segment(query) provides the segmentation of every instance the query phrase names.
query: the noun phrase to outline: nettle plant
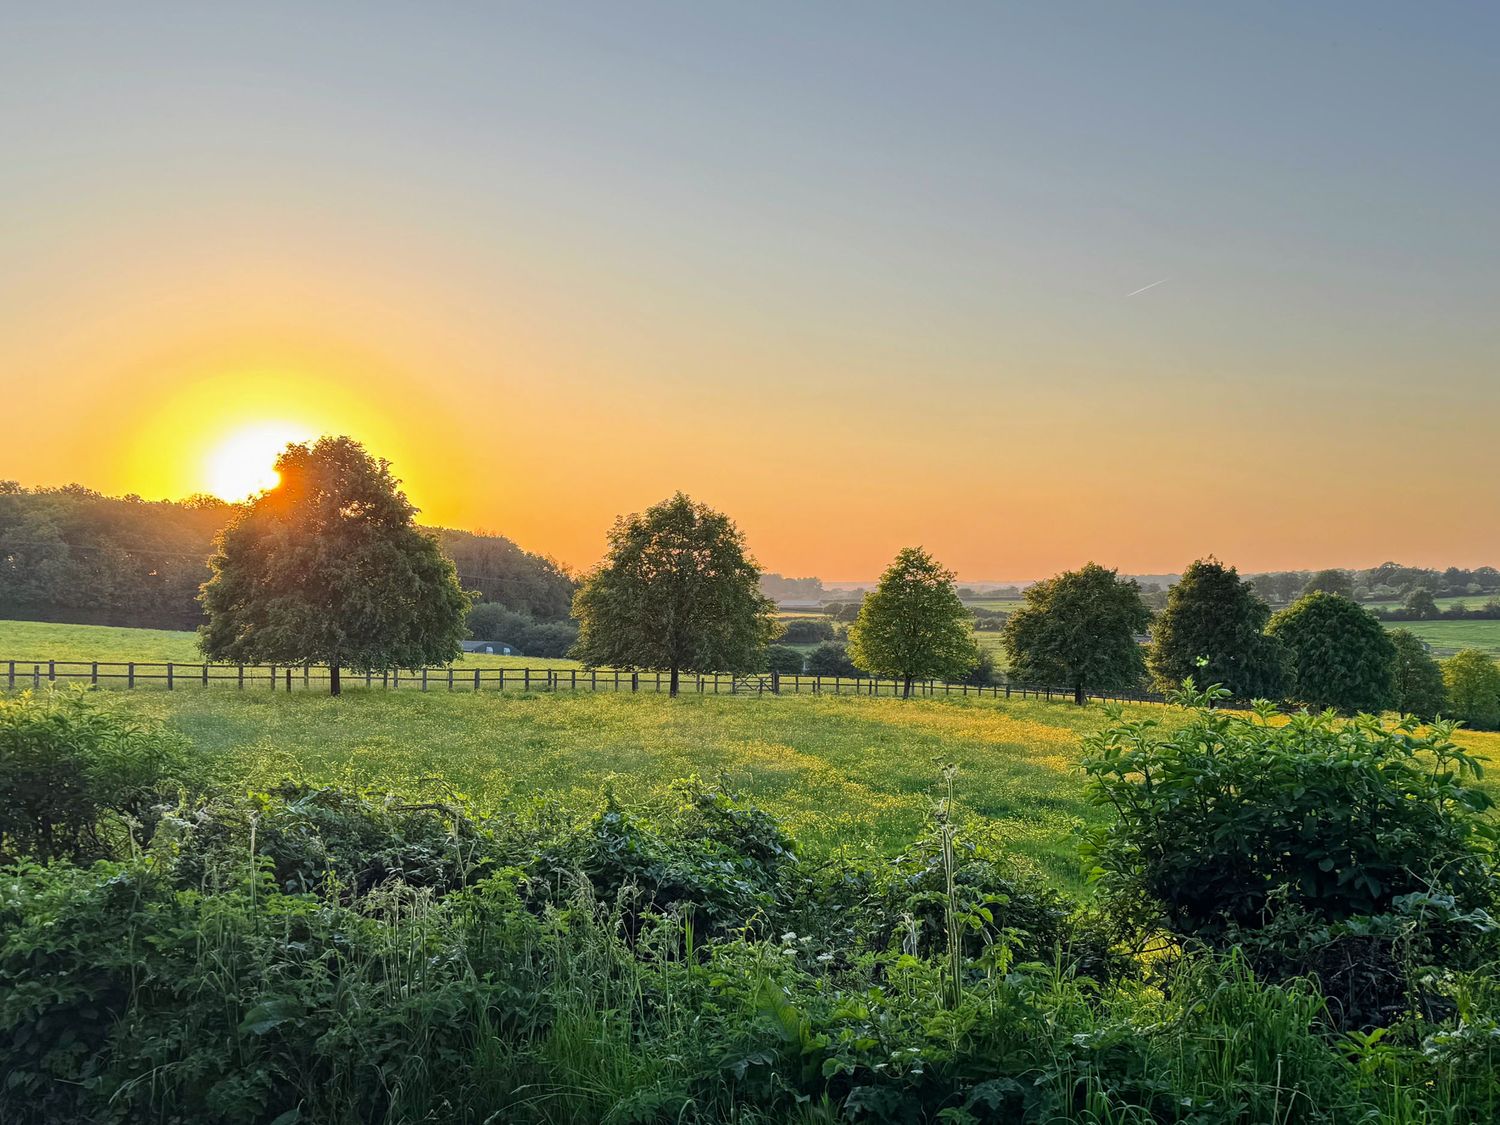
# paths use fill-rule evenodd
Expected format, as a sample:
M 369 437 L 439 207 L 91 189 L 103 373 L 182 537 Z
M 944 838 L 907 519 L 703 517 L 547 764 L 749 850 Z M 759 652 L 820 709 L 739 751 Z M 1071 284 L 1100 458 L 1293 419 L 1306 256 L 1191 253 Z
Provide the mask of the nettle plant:
M 1190 722 L 1173 730 L 1154 719 L 1115 722 L 1084 742 L 1091 800 L 1117 814 L 1089 847 L 1098 877 L 1114 898 L 1151 914 L 1175 933 L 1215 942 L 1263 927 L 1277 914 L 1289 911 L 1314 923 L 1332 923 L 1404 909 L 1414 896 L 1441 899 L 1459 911 L 1479 911 L 1493 903 L 1495 826 L 1482 816 L 1493 802 L 1477 784 L 1482 766 L 1452 742 L 1453 723 L 1422 725 L 1410 716 L 1392 724 L 1367 715 L 1344 721 L 1329 713 L 1278 716 L 1267 703 L 1248 715 L 1211 709 L 1225 695 L 1218 687 L 1197 693 L 1189 679 L 1176 700 L 1191 709 Z

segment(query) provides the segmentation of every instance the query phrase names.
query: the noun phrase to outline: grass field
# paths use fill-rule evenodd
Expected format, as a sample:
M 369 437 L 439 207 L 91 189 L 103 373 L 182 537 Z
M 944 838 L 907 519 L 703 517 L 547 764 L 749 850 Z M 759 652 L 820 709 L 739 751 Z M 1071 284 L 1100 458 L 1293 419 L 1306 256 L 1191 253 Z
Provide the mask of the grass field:
M 690 696 L 673 701 L 650 695 L 395 693 L 354 687 L 341 700 L 313 693 L 269 694 L 203 690 L 118 692 L 117 704 L 134 714 L 162 720 L 210 756 L 211 770 L 230 786 L 262 787 L 287 778 L 437 795 L 451 787 L 492 810 L 519 799 L 544 798 L 576 810 L 594 807 L 607 785 L 629 802 L 651 802 L 680 776 L 726 777 L 780 817 L 807 848 L 899 850 L 927 829 L 942 764 L 958 765 L 960 804 L 998 824 L 1011 848 L 1060 884 L 1078 883 L 1077 832 L 1098 819 L 1082 793 L 1079 739 L 1106 722 L 1103 708 L 1018 700 Z M 0 621 L 0 659 L 15 651 L 37 656 L 191 660 L 191 634 Z M 1484 757 L 1500 760 L 1500 734 L 1464 734 L 1463 741 Z M 1126 713 L 1173 722 L 1173 710 L 1141 705 Z
M 1478 648 L 1500 659 L 1500 620 L 1458 620 L 1445 621 L 1385 622 L 1387 629 L 1406 629 L 1430 645 L 1434 654 L 1439 657 L 1450 656 L 1464 648 Z
M 0 661 L 34 662 L 47 660 L 158 663 L 170 662 L 193 663 L 201 662 L 195 634 L 191 632 L 0 620 Z M 455 665 L 469 668 L 526 667 L 541 669 L 553 667 L 580 668 L 577 661 L 536 657 L 513 657 L 467 654 Z

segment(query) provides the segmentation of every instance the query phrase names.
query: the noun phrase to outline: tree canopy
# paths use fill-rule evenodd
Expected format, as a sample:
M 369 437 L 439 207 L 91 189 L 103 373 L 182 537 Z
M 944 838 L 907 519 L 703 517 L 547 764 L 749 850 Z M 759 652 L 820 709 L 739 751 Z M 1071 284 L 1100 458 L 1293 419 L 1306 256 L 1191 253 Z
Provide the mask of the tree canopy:
M 1315 591 L 1271 617 L 1266 633 L 1283 644 L 1288 675 L 1287 694 L 1294 700 L 1314 708 L 1329 708 L 1348 714 L 1359 712 L 1378 713 L 1394 704 L 1396 648 L 1381 623 L 1373 615 L 1342 595 Z
M 1500 667 L 1490 655 L 1482 650 L 1471 648 L 1460 651 L 1442 663 L 1442 676 L 1452 716 L 1474 729 L 1494 729 L 1500 726 Z
M 1307 581 L 1303 589 L 1303 594 L 1320 593 L 1336 594 L 1348 598 L 1354 598 L 1354 585 L 1353 576 L 1346 570 L 1331 568 L 1315 572 Z
M 1087 690 L 1124 690 L 1140 686 L 1144 673 L 1144 658 L 1137 638 L 1150 624 L 1150 614 L 1134 581 L 1119 578 L 1116 571 L 1091 562 L 1079 570 L 1067 572 L 1025 588 L 1022 605 L 1009 615 L 1002 636 L 1011 676 L 1017 680 L 1071 687 L 1080 705 Z
M 760 592 L 760 569 L 745 549 L 743 537 L 729 517 L 678 493 L 670 499 L 617 521 L 610 532 L 607 558 L 586 576 L 575 597 L 573 611 L 581 626 L 574 654 L 587 665 L 670 671 L 670 693 L 677 694 L 680 672 L 748 672 L 760 668 L 777 629 L 774 604 Z
M 1148 656 L 1149 666 L 1159 685 L 1170 691 L 1191 675 L 1200 685 L 1219 684 L 1239 699 L 1276 698 L 1282 689 L 1281 657 L 1276 643 L 1263 633 L 1271 611 L 1234 569 L 1211 558 L 1193 562 L 1169 591 L 1165 608 L 1152 625 L 1152 644 Z
M 1442 671 L 1423 641 L 1406 629 L 1391 630 L 1389 635 L 1396 652 L 1393 707 L 1403 714 L 1414 715 L 1425 720 L 1432 720 L 1445 711 L 1446 697 Z
M 900 678 L 903 682 L 903 696 L 909 696 L 915 680 L 962 678 L 979 662 L 979 653 L 972 636 L 970 615 L 957 595 L 954 572 L 947 570 L 919 546 L 902 549 L 880 579 L 875 590 L 865 597 L 856 621 L 849 628 L 848 655 L 856 667 L 873 675 Z
M 371 457 L 358 442 L 346 437 L 322 437 L 312 446 L 291 444 L 276 460 L 280 483 L 247 505 L 218 536 L 201 596 L 208 622 L 199 630 L 201 651 L 211 660 L 328 664 L 332 694 L 340 693 L 340 670 L 378 671 L 451 661 L 459 653 L 469 599 L 459 585 L 453 563 L 443 554 L 435 537 L 414 525 L 415 509 L 400 490 L 387 462 Z

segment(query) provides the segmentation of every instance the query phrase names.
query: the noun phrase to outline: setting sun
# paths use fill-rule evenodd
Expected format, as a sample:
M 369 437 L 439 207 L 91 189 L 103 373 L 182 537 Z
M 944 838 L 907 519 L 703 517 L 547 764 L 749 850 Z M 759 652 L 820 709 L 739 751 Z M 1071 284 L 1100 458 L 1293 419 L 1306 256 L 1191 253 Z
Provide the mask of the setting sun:
M 216 446 L 209 455 L 206 473 L 210 491 L 222 499 L 233 501 L 242 500 L 279 484 L 279 476 L 273 467 L 277 456 L 289 443 L 307 440 L 310 435 L 295 427 L 285 424 L 266 424 L 237 432 Z

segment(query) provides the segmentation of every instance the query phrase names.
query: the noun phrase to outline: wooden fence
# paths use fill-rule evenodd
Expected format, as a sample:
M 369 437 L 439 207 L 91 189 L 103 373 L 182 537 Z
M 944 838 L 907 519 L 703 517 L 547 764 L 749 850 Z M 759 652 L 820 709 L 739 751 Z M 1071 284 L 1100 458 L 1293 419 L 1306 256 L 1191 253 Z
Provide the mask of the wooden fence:
M 12 692 L 66 682 L 102 688 L 209 689 L 248 691 L 328 690 L 327 667 L 297 666 L 71 661 L 0 660 L 0 687 Z M 670 685 L 667 673 L 575 668 L 463 668 L 446 666 L 376 673 L 341 672 L 343 689 L 471 691 L 666 693 Z M 810 694 L 901 696 L 904 681 L 878 678 L 773 674 L 744 675 L 682 675 L 678 689 L 683 693 L 723 695 Z M 1074 698 L 1072 689 L 1019 683 L 979 685 L 938 681 L 917 681 L 911 690 L 914 696 L 1038 699 L 1069 702 Z M 1085 697 L 1092 701 L 1164 702 L 1159 693 L 1138 692 L 1087 692 Z

